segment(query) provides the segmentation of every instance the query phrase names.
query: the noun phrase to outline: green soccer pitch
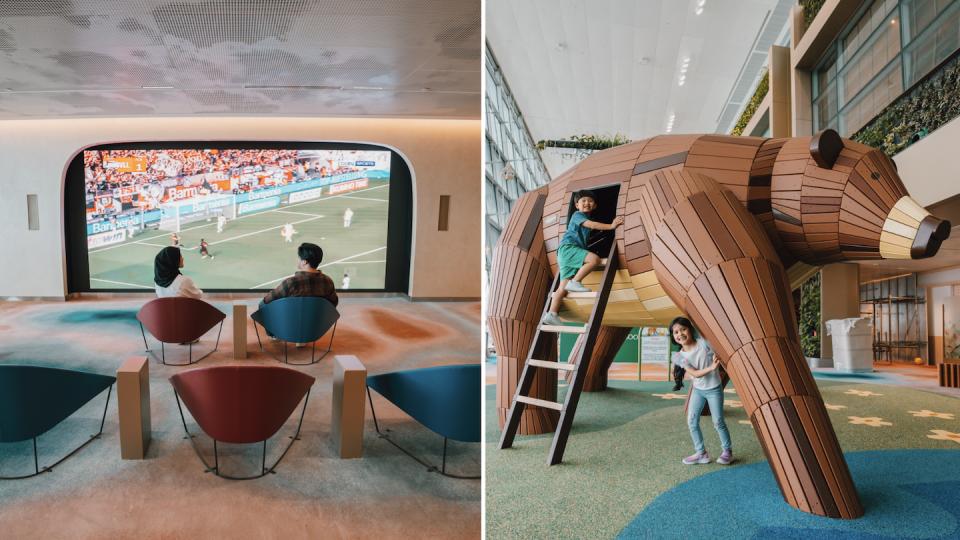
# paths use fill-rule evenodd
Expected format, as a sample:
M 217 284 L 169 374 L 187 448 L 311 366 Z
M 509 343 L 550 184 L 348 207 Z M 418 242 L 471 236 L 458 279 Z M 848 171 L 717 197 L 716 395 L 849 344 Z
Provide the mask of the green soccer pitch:
M 346 273 L 350 278 L 349 289 L 383 289 L 385 281 L 389 179 L 371 180 L 369 187 L 334 195 L 323 195 L 319 199 L 291 204 L 282 203 L 276 208 L 242 215 L 226 222 L 222 233 L 217 233 L 217 219 L 191 222 L 181 226 L 180 244 L 185 263 L 181 273 L 189 277 L 202 289 L 271 289 L 296 271 L 298 245 L 304 242 L 318 244 L 325 254 L 319 270 L 330 276 L 339 291 Z M 164 247 L 172 245 L 171 233 L 150 228 L 137 233 L 132 239 L 89 251 L 90 289 L 154 289 L 154 257 Z M 297 232 L 288 243 L 280 233 L 288 221 Z M 202 258 L 198 250 L 201 238 L 207 242 L 209 252 L 213 257 Z M 344 226 L 344 214 L 348 208 L 354 212 L 349 227 Z

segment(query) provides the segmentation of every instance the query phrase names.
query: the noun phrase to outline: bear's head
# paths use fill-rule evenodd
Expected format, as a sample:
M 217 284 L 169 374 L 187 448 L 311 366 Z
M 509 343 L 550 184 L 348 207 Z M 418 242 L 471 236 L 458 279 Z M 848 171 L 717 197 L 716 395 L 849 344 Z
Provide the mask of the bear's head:
M 934 256 L 950 233 L 950 223 L 933 216 L 911 198 L 898 174 L 895 163 L 883 152 L 841 137 L 835 130 L 825 130 L 810 138 L 794 138 L 785 143 L 778 156 L 771 183 L 771 200 L 776 226 L 785 245 L 804 263 L 819 265 L 847 260 L 882 259 L 920 259 Z

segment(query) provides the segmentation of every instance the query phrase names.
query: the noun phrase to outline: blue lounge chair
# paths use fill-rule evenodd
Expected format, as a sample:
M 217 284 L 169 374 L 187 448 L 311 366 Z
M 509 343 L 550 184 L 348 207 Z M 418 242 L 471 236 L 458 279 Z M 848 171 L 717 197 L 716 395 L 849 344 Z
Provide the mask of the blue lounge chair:
M 48 472 L 102 434 L 107 407 L 116 377 L 58 368 L 22 365 L 0 365 L 0 443 L 20 442 L 33 439 L 35 463 L 35 473 L 16 477 L 0 477 L 0 479 L 18 479 L 36 476 L 44 472 Z M 77 448 L 51 466 L 39 467 L 36 438 L 53 428 L 106 389 L 109 389 L 99 432 L 92 436 Z
M 335 307 L 327 299 L 316 297 L 288 297 L 273 301 L 251 314 L 251 318 L 265 328 L 266 331 L 284 341 L 284 360 L 281 360 L 263 348 L 259 333 L 255 324 L 260 350 L 282 363 L 289 364 L 287 350 L 287 342 L 302 343 L 313 343 L 311 362 L 297 365 L 309 365 L 319 362 L 326 354 L 330 352 L 337 322 L 340 316 Z M 333 327 L 327 350 L 319 358 L 315 358 L 316 342 Z
M 446 476 L 457 478 L 479 479 L 480 476 L 465 477 L 445 473 L 447 439 L 465 442 L 481 442 L 481 366 L 477 364 L 434 367 L 368 376 L 367 381 L 368 393 L 376 431 L 383 438 L 423 465 Z M 427 464 L 397 444 L 379 430 L 370 393 L 371 388 L 426 427 L 444 437 L 443 463 L 441 468 Z

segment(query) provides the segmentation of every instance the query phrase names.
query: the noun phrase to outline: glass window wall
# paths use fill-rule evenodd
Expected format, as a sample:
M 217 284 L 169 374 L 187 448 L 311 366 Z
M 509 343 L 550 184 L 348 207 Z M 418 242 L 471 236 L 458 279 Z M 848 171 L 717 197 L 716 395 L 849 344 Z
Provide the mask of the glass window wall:
M 523 194 L 548 183 L 550 179 L 497 62 L 487 47 L 485 47 L 485 167 L 485 205 L 486 209 L 485 244 L 485 280 L 488 285 L 493 250 L 506 223 L 509 213 L 517 199 Z
M 919 80 L 960 48 L 960 0 L 867 0 L 813 70 L 813 114 L 814 132 L 829 128 L 837 129 L 844 138 L 851 136 Z

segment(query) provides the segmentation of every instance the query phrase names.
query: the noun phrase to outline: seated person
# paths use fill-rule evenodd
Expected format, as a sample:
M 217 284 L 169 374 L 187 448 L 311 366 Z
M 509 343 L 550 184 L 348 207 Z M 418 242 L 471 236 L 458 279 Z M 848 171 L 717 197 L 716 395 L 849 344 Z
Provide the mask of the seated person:
M 155 280 L 157 296 L 161 298 L 168 297 L 186 297 L 200 299 L 203 293 L 190 278 L 180 273 L 179 269 L 184 267 L 184 260 L 178 247 L 164 247 L 155 258 Z
M 318 268 L 322 260 L 323 254 L 321 247 L 311 243 L 303 243 L 298 247 L 297 271 L 294 275 L 284 280 L 260 302 L 260 307 L 280 298 L 293 297 L 318 297 L 325 298 L 336 308 L 339 300 L 332 279 L 321 272 Z M 267 335 L 275 341 L 280 341 L 268 331 Z M 305 344 L 297 343 L 298 348 Z

